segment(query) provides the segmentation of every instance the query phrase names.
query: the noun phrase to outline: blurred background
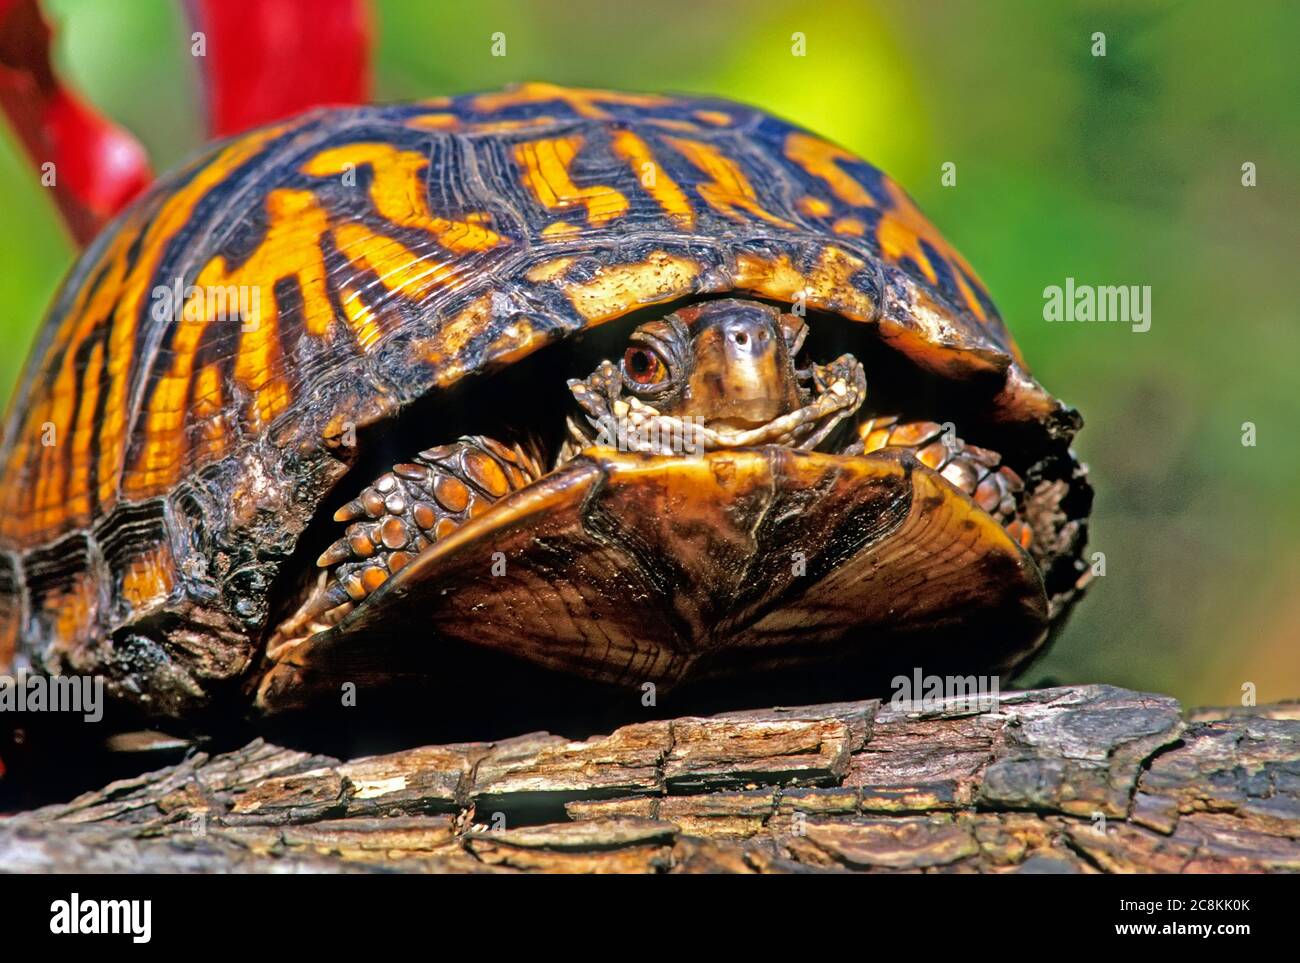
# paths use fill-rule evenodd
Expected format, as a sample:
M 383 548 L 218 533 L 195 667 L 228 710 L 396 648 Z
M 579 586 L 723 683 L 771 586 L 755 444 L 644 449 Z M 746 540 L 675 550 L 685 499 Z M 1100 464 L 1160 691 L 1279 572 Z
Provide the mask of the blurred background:
M 1022 682 L 1102 682 L 1170 693 L 1192 704 L 1240 702 L 1243 684 L 1255 683 L 1259 702 L 1300 697 L 1300 317 L 1294 293 L 1300 258 L 1300 5 L 1282 0 L 1229 8 L 1216 0 L 1042 4 L 1024 0 L 794 4 L 762 0 L 657 0 L 645 3 L 375 0 L 375 88 L 381 101 L 485 89 L 524 79 L 641 90 L 712 93 L 756 104 L 836 140 L 891 173 L 980 272 L 1042 383 L 1082 411 L 1087 425 L 1077 441 L 1098 493 L 1090 551 L 1105 552 L 1106 568 L 1049 654 L 1022 676 Z M 56 65 L 85 98 L 140 137 L 160 171 L 199 147 L 203 126 L 188 27 L 176 0 L 46 0 L 45 13 L 59 32 Z M 75 254 L 52 205 L 6 128 L 0 130 L 0 396 L 7 399 L 44 310 Z M 1071 277 L 1083 285 L 1151 285 L 1153 325 L 1145 334 L 1120 324 L 1047 323 L 1042 317 L 1043 289 Z M 491 57 L 492 33 L 506 34 L 506 57 Z M 1258 187 L 1242 186 L 1242 164 L 1257 168 Z M 940 185 L 945 162 L 956 164 L 956 186 Z M 1256 425 L 1257 445 L 1242 445 L 1243 422 Z M 806 56 L 791 56 L 793 33 L 805 35 Z M 1106 57 L 1090 54 L 1096 32 L 1106 36 Z

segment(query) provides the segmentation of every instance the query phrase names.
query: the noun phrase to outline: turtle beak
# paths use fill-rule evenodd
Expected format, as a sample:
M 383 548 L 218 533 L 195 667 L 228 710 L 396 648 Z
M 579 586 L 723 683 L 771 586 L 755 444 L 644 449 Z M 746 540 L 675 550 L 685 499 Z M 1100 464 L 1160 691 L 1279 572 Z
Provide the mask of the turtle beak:
M 745 429 L 762 425 L 800 407 L 800 396 L 795 373 L 777 317 L 765 310 L 747 307 L 721 312 L 696 335 L 693 346 L 694 362 L 688 384 L 687 399 L 688 413 L 703 416 L 711 426 Z

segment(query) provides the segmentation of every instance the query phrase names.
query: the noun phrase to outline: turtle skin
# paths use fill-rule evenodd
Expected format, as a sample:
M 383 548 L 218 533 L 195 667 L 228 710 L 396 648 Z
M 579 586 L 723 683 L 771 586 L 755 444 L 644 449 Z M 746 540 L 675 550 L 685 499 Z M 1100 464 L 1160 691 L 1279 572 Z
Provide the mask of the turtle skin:
M 1049 626 L 1057 627 L 1086 582 L 1082 554 L 1092 490 L 1069 445 L 1082 419 L 1034 380 L 982 282 L 891 179 L 842 148 L 760 110 L 723 100 L 576 89 L 535 82 L 493 92 L 401 104 L 317 110 L 218 144 L 158 183 L 111 224 L 80 259 L 55 299 L 8 410 L 0 450 L 0 666 L 102 674 L 110 694 L 155 717 L 184 718 L 264 671 L 265 648 L 283 614 L 275 607 L 310 525 L 358 496 L 344 485 L 367 459 L 377 468 L 408 461 L 413 453 L 384 449 L 387 426 L 464 404 L 542 350 L 650 309 L 720 295 L 751 298 L 838 320 L 960 400 L 962 432 L 994 436 L 1018 451 L 1019 515 L 1039 533 L 1032 558 L 1041 574 Z M 877 423 L 862 432 L 862 451 L 891 445 Z M 1039 633 L 1002 665 L 1021 663 L 1044 643 Z M 908 429 L 918 451 L 933 440 Z

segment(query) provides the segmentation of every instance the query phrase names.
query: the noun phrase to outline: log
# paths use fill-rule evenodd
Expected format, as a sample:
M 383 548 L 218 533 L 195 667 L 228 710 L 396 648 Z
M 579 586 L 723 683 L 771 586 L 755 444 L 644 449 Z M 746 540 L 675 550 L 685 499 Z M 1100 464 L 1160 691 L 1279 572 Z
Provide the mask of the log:
M 1300 870 L 1300 704 L 1184 712 L 1173 698 L 1096 685 L 1003 693 L 996 705 L 850 702 L 635 723 L 581 742 L 543 733 L 493 742 L 429 746 L 347 761 L 255 741 L 225 754 L 196 753 L 177 765 L 115 783 L 67 802 L 0 819 L 0 869 L 23 872 L 590 872 L 594 873 L 801 872 L 1264 872 Z

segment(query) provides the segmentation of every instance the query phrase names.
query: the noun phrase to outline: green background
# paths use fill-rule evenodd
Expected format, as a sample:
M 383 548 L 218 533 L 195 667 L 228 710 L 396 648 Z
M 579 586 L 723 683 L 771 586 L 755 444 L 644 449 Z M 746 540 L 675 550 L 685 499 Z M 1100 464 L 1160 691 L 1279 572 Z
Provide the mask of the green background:
M 1087 424 L 1077 443 L 1098 490 L 1091 547 L 1106 554 L 1106 568 L 1049 655 L 1021 680 L 1102 681 L 1171 693 L 1193 703 L 1240 701 L 1243 683 L 1255 683 L 1260 702 L 1300 696 L 1300 540 L 1297 264 L 1300 247 L 1300 84 L 1295 52 L 1300 4 L 1199 2 L 1085 3 L 998 2 L 781 4 L 764 0 L 621 3 L 485 1 L 472 3 L 390 2 L 376 3 L 378 99 L 413 98 L 492 87 L 524 79 L 641 90 L 713 93 L 754 103 L 835 139 L 890 172 L 979 270 L 1041 381 L 1084 413 Z M 67 79 L 144 141 L 159 170 L 173 165 L 202 142 L 196 75 L 179 3 L 162 0 L 46 0 L 59 31 L 58 62 Z M 48 199 L 6 130 L 0 136 L 0 398 L 8 396 L 39 320 L 73 254 Z M 1071 277 L 1083 284 L 1151 285 L 1152 330 L 1136 334 L 1123 324 L 1049 324 L 1042 319 L 1043 289 Z M 491 57 L 491 34 L 505 33 L 506 57 Z M 1257 165 L 1258 187 L 1241 185 L 1244 162 Z M 940 186 L 940 167 L 956 164 L 957 186 Z M 1090 55 L 1095 32 L 1106 34 L 1106 57 Z M 1242 445 L 1242 423 L 1257 426 L 1257 446 Z M 806 37 L 806 56 L 790 52 L 796 30 Z

